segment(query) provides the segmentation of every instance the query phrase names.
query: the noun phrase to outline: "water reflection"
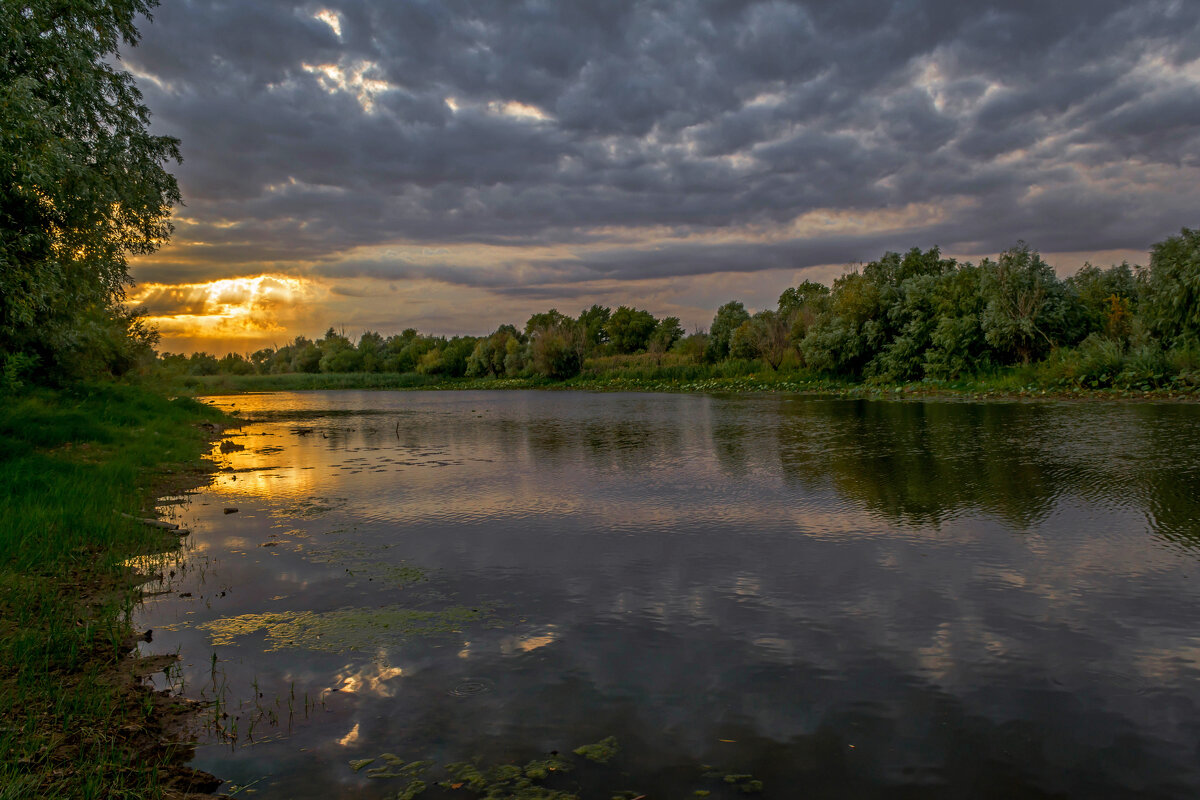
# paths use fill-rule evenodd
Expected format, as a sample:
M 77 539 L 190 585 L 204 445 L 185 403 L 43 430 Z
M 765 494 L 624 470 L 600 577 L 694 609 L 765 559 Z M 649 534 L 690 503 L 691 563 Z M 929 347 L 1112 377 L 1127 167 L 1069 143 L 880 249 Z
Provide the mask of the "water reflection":
M 200 750 L 199 765 L 274 797 L 384 797 L 398 790 L 349 770 L 347 761 L 396 751 L 408 759 L 521 761 L 616 734 L 622 749 L 611 770 L 572 773 L 584 798 L 635 788 L 651 797 L 737 796 L 737 785 L 705 783 L 703 764 L 763 781 L 763 797 L 894 797 L 1191 797 L 1198 790 L 1196 564 L 1200 414 L 1193 407 L 1025 404 L 890 403 L 803 398 L 541 393 L 333 393 L 235 397 L 249 424 L 215 482 L 183 512 L 196 532 L 190 567 L 171 581 L 177 594 L 145 608 L 158 648 L 183 652 L 185 692 L 199 696 L 222 681 L 232 708 L 251 717 L 287 693 L 303 696 L 303 713 L 267 741 L 217 741 Z

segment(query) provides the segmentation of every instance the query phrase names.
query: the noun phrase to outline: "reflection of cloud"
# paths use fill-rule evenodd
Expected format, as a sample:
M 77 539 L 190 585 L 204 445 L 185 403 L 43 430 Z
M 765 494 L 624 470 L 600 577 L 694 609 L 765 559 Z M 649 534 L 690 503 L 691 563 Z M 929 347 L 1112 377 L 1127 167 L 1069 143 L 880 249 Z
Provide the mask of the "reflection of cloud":
M 356 722 L 351 730 L 344 736 L 337 740 L 338 744 L 344 747 L 356 743 L 360 737 L 360 723 Z
M 553 643 L 559 638 L 559 634 L 552 630 L 540 635 L 525 635 L 504 637 L 500 644 L 502 653 L 509 655 L 519 653 L 528 653 Z M 557 626 L 549 625 L 551 629 Z
M 375 660 L 348 671 L 338 673 L 334 678 L 333 685 L 341 692 L 362 696 L 383 697 L 393 697 L 399 689 L 398 685 L 390 682 L 404 674 L 403 668 L 390 666 L 382 663 L 387 654 L 380 652 Z

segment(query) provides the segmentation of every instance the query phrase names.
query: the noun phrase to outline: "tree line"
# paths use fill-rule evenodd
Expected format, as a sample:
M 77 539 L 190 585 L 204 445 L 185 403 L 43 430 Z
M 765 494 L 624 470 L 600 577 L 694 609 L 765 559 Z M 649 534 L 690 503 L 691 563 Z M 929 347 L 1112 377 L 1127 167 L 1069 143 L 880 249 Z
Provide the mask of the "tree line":
M 572 318 L 554 309 L 533 314 L 521 328 L 506 323 L 487 336 L 429 336 L 410 328 L 390 337 L 368 330 L 355 341 L 333 328 L 316 341 L 300 336 L 283 347 L 262 349 L 248 355 L 162 354 L 159 365 L 174 375 L 387 372 L 448 377 L 537 377 L 564 380 L 578 375 L 587 361 L 615 365 L 641 354 L 656 364 L 754 362 L 764 370 L 790 370 L 854 380 L 889 382 L 956 379 L 1018 364 L 1044 363 L 1093 385 L 1163 384 L 1196 366 L 1200 352 L 1200 230 L 1187 229 L 1152 246 L 1149 267 L 1088 265 L 1064 280 L 1024 242 L 976 264 L 944 257 L 938 248 L 891 252 L 835 280 L 831 286 L 807 280 L 782 292 L 776 306 L 752 313 L 737 299 L 718 307 L 708 329 L 686 334 L 677 317 L 658 318 L 641 308 L 593 305 Z

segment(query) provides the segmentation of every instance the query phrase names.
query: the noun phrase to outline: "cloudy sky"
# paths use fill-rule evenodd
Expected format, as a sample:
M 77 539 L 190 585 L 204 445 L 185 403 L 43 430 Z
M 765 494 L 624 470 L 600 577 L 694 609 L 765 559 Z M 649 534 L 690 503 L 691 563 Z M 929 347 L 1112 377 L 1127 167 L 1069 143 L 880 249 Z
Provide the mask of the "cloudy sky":
M 717 304 L 737 297 L 753 309 L 773 304 L 782 289 L 806 277 L 828 282 L 857 263 L 917 245 L 976 260 L 1026 239 L 1065 275 L 1083 263 L 1145 262 L 1148 246 L 1184 226 L 1200 226 L 1200 3 L 1190 0 L 1002 0 L 811 0 L 793 3 L 678 0 L 330 0 L 326 2 L 166 0 L 122 62 L 137 78 L 157 132 L 180 137 L 185 160 L 176 170 L 184 196 L 172 244 L 133 264 L 134 292 L 163 330 L 165 349 L 247 350 L 338 326 L 355 336 L 363 330 L 480 334 L 553 306 L 572 315 L 592 303 L 629 304 L 680 317 L 688 328 L 708 323 Z

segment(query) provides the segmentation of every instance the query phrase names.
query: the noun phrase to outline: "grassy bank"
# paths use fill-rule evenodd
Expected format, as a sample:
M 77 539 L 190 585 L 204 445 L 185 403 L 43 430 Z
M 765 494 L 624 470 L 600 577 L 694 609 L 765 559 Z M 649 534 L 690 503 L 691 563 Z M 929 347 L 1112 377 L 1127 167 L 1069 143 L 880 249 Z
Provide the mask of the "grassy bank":
M 150 798 L 175 796 L 198 785 L 181 763 L 187 751 L 161 744 L 168 737 L 169 702 L 144 688 L 134 674 L 129 614 L 139 596 L 136 581 L 124 564 L 132 556 L 163 551 L 177 543 L 177 537 L 130 520 L 117 512 L 146 516 L 157 492 L 192 485 L 204 478 L 202 456 L 211 433 L 202 423 L 224 423 L 219 413 L 189 398 L 170 400 L 143 388 L 100 383 L 58 393 L 42 390 L 0 400 L 0 588 L 0 798 Z
M 1154 374 L 1129 380 L 1113 380 L 1120 372 L 1091 367 L 1081 370 L 1071 363 L 1049 362 L 1004 368 L 950 381 L 927 380 L 902 383 L 845 380 L 818 375 L 801 369 L 772 370 L 760 361 L 728 361 L 713 365 L 691 363 L 676 359 L 641 355 L 587 360 L 579 376 L 561 381 L 539 378 L 451 378 L 413 373 L 305 373 L 187 376 L 171 378 L 174 391 L 193 394 L 225 394 L 254 392 L 348 389 L 436 390 L 573 389 L 596 391 L 710 392 L 783 392 L 855 397 L 960 397 L 965 399 L 1050 397 L 1059 398 L 1121 399 L 1145 398 L 1200 399 L 1200 386 L 1194 373 Z

